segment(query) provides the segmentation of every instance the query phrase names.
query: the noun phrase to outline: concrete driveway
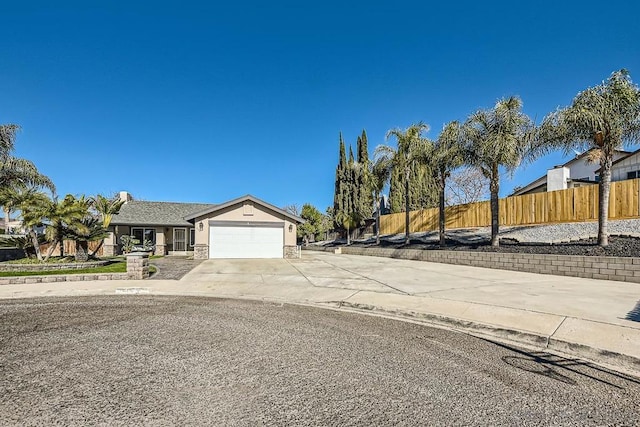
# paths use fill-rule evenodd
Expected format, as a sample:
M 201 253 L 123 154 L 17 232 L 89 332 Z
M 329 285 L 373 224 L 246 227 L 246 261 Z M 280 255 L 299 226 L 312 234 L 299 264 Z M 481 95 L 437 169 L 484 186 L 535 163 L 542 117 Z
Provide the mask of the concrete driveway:
M 340 255 L 318 252 L 305 252 L 302 259 L 282 260 L 275 259 L 255 260 L 206 260 L 183 277 L 180 282 L 207 284 L 226 288 L 239 287 L 248 287 L 257 292 L 262 288 L 297 286 L 301 289 L 322 288 L 329 290 L 342 290 L 341 294 L 350 295 L 354 300 L 361 293 L 378 293 L 382 299 L 398 296 L 426 297 L 430 300 L 457 301 L 563 316 L 577 317 L 640 329 L 640 323 L 624 318 L 633 309 L 640 295 L 640 285 L 631 283 L 576 278 L 530 273 L 375 257 Z

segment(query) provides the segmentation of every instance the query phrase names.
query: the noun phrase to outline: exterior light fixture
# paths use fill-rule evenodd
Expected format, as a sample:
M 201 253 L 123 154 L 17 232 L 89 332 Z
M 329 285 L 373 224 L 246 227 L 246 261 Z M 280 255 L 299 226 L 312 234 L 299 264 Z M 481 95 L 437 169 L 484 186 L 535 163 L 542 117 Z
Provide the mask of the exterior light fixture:
M 199 231 L 203 231 L 203 223 L 202 220 L 199 224 Z
M 291 223 L 289 226 L 289 232 L 292 232 L 293 230 L 293 226 Z

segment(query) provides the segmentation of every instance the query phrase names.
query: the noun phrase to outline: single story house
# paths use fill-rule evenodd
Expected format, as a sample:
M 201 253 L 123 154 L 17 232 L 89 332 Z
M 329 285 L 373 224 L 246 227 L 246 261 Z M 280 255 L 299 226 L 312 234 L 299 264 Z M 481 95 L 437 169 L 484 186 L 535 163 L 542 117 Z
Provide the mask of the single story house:
M 303 223 L 303 219 L 250 195 L 245 196 L 219 204 L 159 202 L 136 201 L 126 192 L 121 192 L 120 197 L 124 202 L 118 215 L 114 215 L 109 228 L 109 236 L 105 239 L 103 256 L 121 253 L 121 236 L 126 235 L 134 236 L 140 243 L 147 241 L 152 244 L 156 255 L 180 255 L 193 254 L 195 259 L 222 258 L 289 258 L 298 256 L 298 248 L 296 244 L 297 225 Z

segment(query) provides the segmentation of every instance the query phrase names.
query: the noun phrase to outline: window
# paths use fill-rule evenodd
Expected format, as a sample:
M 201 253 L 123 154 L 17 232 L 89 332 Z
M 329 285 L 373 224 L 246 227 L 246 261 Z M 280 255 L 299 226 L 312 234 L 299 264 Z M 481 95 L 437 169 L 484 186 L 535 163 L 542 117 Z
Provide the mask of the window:
M 599 182 L 600 181 L 600 177 L 599 175 L 595 175 L 595 182 Z
M 189 231 L 189 245 L 190 247 L 194 247 L 195 245 L 195 228 L 191 228 Z
M 640 171 L 632 171 L 627 173 L 627 179 L 633 179 L 640 178 Z
M 149 240 L 153 246 L 156 242 L 155 235 L 155 229 L 141 228 L 131 228 L 131 235 L 133 235 L 135 239 L 139 241 L 138 245 L 143 245 L 145 241 Z

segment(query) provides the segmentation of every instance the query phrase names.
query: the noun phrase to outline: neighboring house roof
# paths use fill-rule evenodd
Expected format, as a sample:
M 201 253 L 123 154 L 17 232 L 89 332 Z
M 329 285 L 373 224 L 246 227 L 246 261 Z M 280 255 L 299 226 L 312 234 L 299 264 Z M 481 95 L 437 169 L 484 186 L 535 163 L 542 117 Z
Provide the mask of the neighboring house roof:
M 636 151 L 629 153 L 629 155 L 622 157 L 612 162 L 612 166 L 615 165 L 620 162 L 640 153 L 640 149 L 636 150 Z
M 160 202 L 139 201 L 129 201 L 123 204 L 118 215 L 114 215 L 111 224 L 116 225 L 166 226 L 192 226 L 184 217 L 194 212 L 212 208 L 214 204 L 194 203 Z
M 545 184 L 547 176 L 545 172 L 545 174 L 513 192 L 511 196 L 521 195 L 522 194 L 533 190 Z M 569 160 L 563 164 L 555 167 L 569 167 L 575 162 L 582 159 L 587 156 L 587 155 L 596 148 L 592 148 Z M 614 164 L 636 153 L 637 152 L 630 152 L 622 150 L 614 150 L 618 153 L 626 155 L 612 163 Z
M 189 214 L 185 216 L 184 220 L 193 220 L 198 217 L 219 211 L 231 206 L 248 201 L 250 201 L 282 215 L 292 220 L 297 223 L 305 223 L 306 221 L 300 217 L 292 214 L 286 211 L 261 200 L 251 195 L 246 195 L 218 205 L 210 205 L 197 211 L 193 211 Z

